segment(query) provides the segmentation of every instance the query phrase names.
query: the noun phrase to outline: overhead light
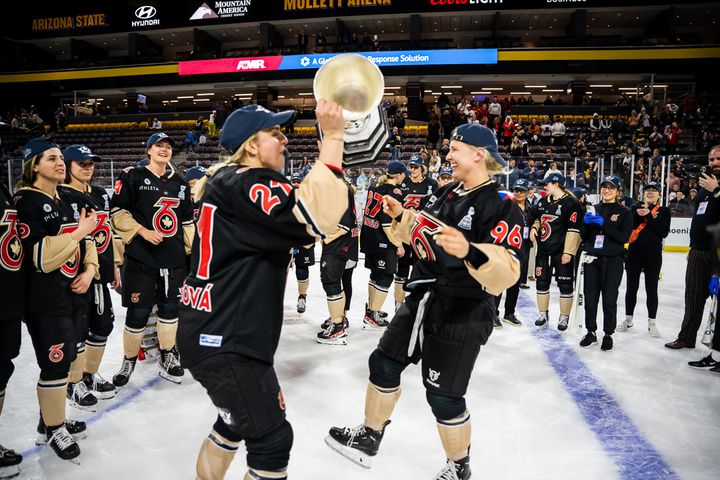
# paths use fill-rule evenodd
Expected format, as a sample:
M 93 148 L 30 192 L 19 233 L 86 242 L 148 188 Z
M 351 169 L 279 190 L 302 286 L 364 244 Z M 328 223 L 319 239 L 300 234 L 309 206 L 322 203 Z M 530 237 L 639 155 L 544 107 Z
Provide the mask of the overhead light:
M 561 89 L 543 89 L 542 92 L 549 92 L 547 93 L 556 92 L 562 92 L 565 90 Z
M 531 95 L 532 92 L 510 92 L 511 95 Z
M 451 95 L 454 93 L 449 91 L 444 91 L 443 93 L 447 95 Z
M 284 99 L 287 97 L 283 96 L 279 96 L 276 98 L 280 99 Z
M 636 87 L 620 87 L 619 90 L 628 91 L 637 91 L 640 89 Z
M 397 86 L 386 86 L 385 89 L 388 90 L 399 90 L 403 87 Z
M 441 86 L 442 89 L 453 89 L 462 88 L 462 86 Z
M 488 95 L 492 93 L 493 92 L 487 91 L 474 91 L 470 93 L 473 95 Z
M 253 95 L 252 93 L 237 93 L 233 96 L 240 97 L 249 97 Z
M 311 92 L 301 92 L 303 93 L 298 93 L 298 95 L 303 96 L 309 96 L 314 94 Z
M 548 86 L 546 85 L 525 85 L 525 88 L 545 88 Z
M 193 96 L 178 96 L 177 99 L 192 99 L 195 97 Z
M 391 92 L 386 92 L 385 91 L 384 96 L 394 96 L 395 94 Z
M 665 84 L 653 84 L 655 85 L 650 85 L 651 87 L 656 88 L 666 88 L 669 86 Z M 98 100 L 100 100 L 99 98 Z
M 432 93 L 432 90 L 424 90 L 424 93 Z
M 612 88 L 613 86 L 614 85 L 606 84 L 590 84 L 592 85 L 588 85 L 592 88 Z
M 103 98 L 97 98 L 96 101 L 102 101 L 105 99 Z
M 177 103 L 180 101 L 176 100 L 171 100 L 168 102 L 173 103 Z
M 206 102 L 211 100 L 209 99 L 203 98 L 205 99 L 194 99 L 194 102 Z
M 215 95 L 215 93 L 209 92 L 207 93 L 198 93 L 195 95 L 200 96 L 211 96 Z
M 593 94 L 593 92 L 591 91 L 587 91 L 584 93 L 589 94 Z
M 442 93 L 440 92 L 432 92 L 432 95 L 439 95 Z
M 488 88 L 484 88 L 484 90 L 493 91 L 500 91 L 504 90 L 504 88 L 498 87 L 486 87 Z

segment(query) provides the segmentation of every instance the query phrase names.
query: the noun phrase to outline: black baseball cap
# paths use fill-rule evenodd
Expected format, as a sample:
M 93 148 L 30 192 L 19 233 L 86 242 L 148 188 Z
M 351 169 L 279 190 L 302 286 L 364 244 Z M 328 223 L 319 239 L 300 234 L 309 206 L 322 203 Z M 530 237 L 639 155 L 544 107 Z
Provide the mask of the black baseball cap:
M 71 163 L 72 161 L 81 162 L 89 160 L 97 161 L 101 158 L 97 155 L 93 154 L 90 148 L 84 145 L 80 144 L 74 144 L 67 147 L 63 150 L 63 154 L 66 165 Z
M 158 132 L 151 135 L 148 139 L 146 143 L 146 149 L 148 149 L 152 146 L 162 141 L 167 141 L 173 147 L 175 147 L 175 140 L 170 136 L 162 132 Z
M 485 126 L 477 124 L 464 124 L 459 126 L 454 130 L 450 140 L 455 141 L 459 141 L 476 147 L 480 147 L 490 152 L 496 162 L 502 166 L 506 166 L 507 164 L 504 158 L 499 154 L 497 138 L 494 132 Z
M 189 181 L 194 180 L 199 180 L 207 175 L 207 169 L 201 166 L 193 166 L 186 171 L 185 176 L 185 180 L 189 182 Z
M 25 163 L 34 157 L 41 154 L 45 151 L 52 148 L 60 148 L 58 144 L 52 143 L 46 138 L 39 137 L 29 140 L 25 145 L 23 149 L 23 158 Z
M 617 176 L 611 175 L 604 177 L 601 183 L 601 186 L 605 184 L 610 184 L 614 187 L 618 189 L 622 188 L 621 187 L 621 182 L 620 180 Z
M 644 186 L 644 190 L 650 189 L 654 189 L 661 193 L 662 189 L 662 188 L 659 182 L 652 181 L 647 183 Z
M 295 117 L 296 113 L 293 109 L 277 113 L 274 113 L 259 105 L 253 104 L 236 110 L 230 114 L 224 123 L 219 141 L 219 145 L 232 154 L 236 152 L 238 148 L 254 134 L 259 131 L 264 129 L 271 128 L 277 125 L 282 126 L 289 124 Z

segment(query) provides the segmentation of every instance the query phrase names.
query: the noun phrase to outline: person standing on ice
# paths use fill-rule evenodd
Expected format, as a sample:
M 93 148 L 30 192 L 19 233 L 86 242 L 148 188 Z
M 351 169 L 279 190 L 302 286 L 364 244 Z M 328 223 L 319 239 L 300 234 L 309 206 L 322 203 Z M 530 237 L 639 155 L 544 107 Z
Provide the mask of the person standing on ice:
M 402 203 L 390 194 L 383 198 L 383 210 L 392 220 L 392 230 L 402 240 L 412 246 L 419 259 L 406 286 L 410 293 L 395 315 L 369 360 L 370 375 L 365 400 L 365 420 L 359 427 L 332 427 L 325 441 L 330 447 L 362 466 L 369 467 L 371 458 L 376 455 L 400 393 L 400 375 L 408 365 L 422 360 L 422 374 L 428 402 L 436 419 L 447 462 L 435 479 L 470 479 L 470 462 L 471 424 L 464 397 L 477 355 L 492 333 L 495 314 L 494 296 L 516 283 L 521 269 L 519 257 L 522 243 L 522 214 L 511 195 L 502 191 L 491 177 L 506 165 L 498 152 L 495 134 L 485 127 L 475 124 L 463 124 L 453 132 L 448 159 L 453 167 L 456 181 L 443 186 L 431 196 L 419 212 L 402 208 Z
M 219 143 L 231 156 L 211 168 L 198 190 L 198 199 L 202 202 L 192 249 L 191 270 L 182 287 L 178 342 L 184 365 L 203 386 L 218 411 L 218 417 L 200 449 L 196 469 L 197 479 L 223 479 L 242 441 L 246 443 L 248 472 L 244 479 L 256 480 L 285 479 L 294 434 L 285 414 L 285 404 L 273 364 L 282 326 L 284 297 L 291 248 L 309 244 L 335 230 L 348 205 L 348 189 L 342 178 L 343 132 L 344 122 L 341 106 L 321 99 L 315 112 L 324 137 L 319 159 L 296 190 L 281 172 L 285 164 L 284 152 L 288 141 L 279 128 L 293 120 L 294 111 L 273 113 L 258 105 L 249 105 L 232 113 L 225 122 Z

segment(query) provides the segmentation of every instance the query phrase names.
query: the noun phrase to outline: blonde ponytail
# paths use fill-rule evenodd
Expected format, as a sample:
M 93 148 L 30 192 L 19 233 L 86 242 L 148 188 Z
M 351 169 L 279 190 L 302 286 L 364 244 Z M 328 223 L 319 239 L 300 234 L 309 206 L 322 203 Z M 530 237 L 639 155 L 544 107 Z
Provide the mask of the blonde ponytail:
M 198 202 L 204 194 L 207 182 L 216 172 L 222 168 L 235 165 L 238 166 L 243 165 L 247 157 L 246 148 L 248 144 L 256 139 L 257 134 L 254 134 L 249 138 L 230 156 L 211 166 L 208 170 L 206 176 L 199 180 L 196 189 L 195 197 Z

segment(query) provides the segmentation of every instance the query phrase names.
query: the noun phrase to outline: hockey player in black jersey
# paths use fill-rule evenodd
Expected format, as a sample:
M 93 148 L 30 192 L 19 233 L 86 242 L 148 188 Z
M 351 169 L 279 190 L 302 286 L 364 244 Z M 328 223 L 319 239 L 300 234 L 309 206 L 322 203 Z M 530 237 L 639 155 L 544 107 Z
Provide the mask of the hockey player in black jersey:
M 170 164 L 175 141 L 166 134 L 159 132 L 151 135 L 146 142 L 146 151 L 150 162 L 144 167 L 131 169 L 116 184 L 111 203 L 112 225 L 126 245 L 122 276 L 123 304 L 127 309 L 123 341 L 124 357 L 120 370 L 112 379 L 116 387 L 126 386 L 134 370 L 140 346 L 152 307 L 157 304 L 158 313 L 157 332 L 160 349 L 160 376 L 174 383 L 180 383 L 183 375 L 175 345 L 177 326 L 177 307 L 182 283 L 186 274 L 186 256 L 189 252 L 194 232 L 191 195 L 188 184 Z
M 69 146 L 62 151 L 66 165 L 66 183 L 58 187 L 59 196 L 74 209 L 78 211 L 82 208 L 95 210 L 98 220 L 95 230 L 90 235 L 94 240 L 98 255 L 100 279 L 94 282 L 79 304 L 79 316 L 87 315 L 88 330 L 84 339 L 84 360 L 77 370 L 70 372 L 69 385 L 75 387 L 68 392 L 70 401 L 80 408 L 94 410 L 95 398 L 108 399 L 115 396 L 115 386 L 98 374 L 108 337 L 113 329 L 114 315 L 108 283 L 115 287 L 121 282 L 118 267 L 122 260 L 115 254 L 112 230 L 110 224 L 110 197 L 104 188 L 90 184 L 94 171 L 94 162 L 100 160 L 87 146 L 78 144 Z
M 19 224 L 18 228 L 25 252 L 24 263 L 26 293 L 35 292 L 25 296 L 24 319 L 33 342 L 40 373 L 37 391 L 41 415 L 38 431 L 42 436 L 37 443 L 48 443 L 60 458 L 70 460 L 77 458 L 81 453 L 74 436 L 83 434 L 86 425 L 81 422 L 66 422 L 65 410 L 68 373 L 77 367 L 77 348 L 87 331 L 87 324 L 78 325 L 74 316 L 73 296 L 85 294 L 98 272 L 98 261 L 95 243 L 88 236 L 97 226 L 97 214 L 84 208 L 77 211 L 58 197 L 57 187 L 66 177 L 66 166 L 59 147 L 40 137 L 27 142 L 23 150 L 25 162 L 20 187 L 14 198 Z
M 433 194 L 419 213 L 402 207 L 402 203 L 389 194 L 384 199 L 386 214 L 393 219 L 393 232 L 411 244 L 419 259 L 407 284 L 410 293 L 398 311 L 369 359 L 370 376 L 365 399 L 365 421 L 357 428 L 333 427 L 325 441 L 329 446 L 362 466 L 370 467 L 370 458 L 376 454 L 400 393 L 400 375 L 408 365 L 422 360 L 422 374 L 428 402 L 437 421 L 437 426 L 448 462 L 435 479 L 464 480 L 470 478 L 469 450 L 471 441 L 470 416 L 466 408 L 464 397 L 477 355 L 492 333 L 495 306 L 494 296 L 517 282 L 520 271 L 519 252 L 522 244 L 521 213 L 511 196 L 502 192 L 491 176 L 505 164 L 498 152 L 495 134 L 484 126 L 466 123 L 454 131 L 447 157 L 454 169 L 455 182 L 446 185 Z
M 349 323 L 346 316 L 352 295 L 352 274 L 358 259 L 358 244 L 359 228 L 357 224 L 355 201 L 355 190 L 346 179 L 348 200 L 348 207 L 334 230 L 322 240 L 322 252 L 320 262 L 320 271 L 322 284 L 326 294 L 329 314 L 329 318 L 322 323 L 321 330 L 317 335 L 317 341 L 322 344 L 345 345 Z
M 400 185 L 403 197 L 403 208 L 409 209 L 420 210 L 422 199 L 437 190 L 438 186 L 437 182 L 427 176 L 428 169 L 424 164 L 422 158 L 417 155 L 412 155 L 409 160 L 407 166 L 410 173 Z M 396 309 L 403 303 L 405 296 L 404 286 L 409 276 L 411 268 L 416 259 L 409 244 L 402 244 L 403 255 L 398 257 L 398 266 L 397 271 L 394 276 L 394 296 Z
M 0 311 L 0 414 L 2 413 L 7 384 L 14 370 L 13 359 L 19 355 L 21 340 L 21 318 L 23 313 L 24 293 L 24 273 L 22 269 L 23 259 L 25 254 L 20 237 L 17 211 L 12 202 L 12 197 L 4 185 L 0 185 L 0 283 L 2 287 L 0 291 L 0 304 L 4 307 Z M 9 478 L 18 475 L 22 456 L 0 444 L 0 478 Z
M 315 112 L 324 137 L 318 160 L 295 191 L 281 172 L 285 164 L 284 153 L 287 139 L 279 127 L 293 120 L 294 112 L 273 113 L 258 105 L 250 105 L 235 111 L 226 119 L 219 144 L 232 155 L 213 167 L 200 198 L 202 203 L 192 254 L 192 268 L 183 286 L 178 341 L 184 364 L 207 391 L 219 414 L 211 432 L 201 447 L 197 463 L 196 477 L 202 480 L 223 478 L 241 442 L 245 442 L 249 471 L 244 479 L 285 479 L 293 437 L 292 429 L 285 417 L 285 402 L 272 364 L 283 324 L 283 301 L 292 247 L 309 244 L 333 231 L 348 207 L 347 187 L 342 180 L 343 126 L 342 107 L 321 99 Z
M 298 297 L 296 307 L 296 311 L 301 314 L 306 311 L 307 295 L 309 287 L 309 267 L 315 265 L 315 244 L 313 243 L 310 245 L 301 246 L 293 248 L 293 263 L 295 270 L 295 274 L 298 286 Z M 301 171 L 296 171 L 291 176 L 290 180 L 293 188 L 298 188 L 303 179 L 303 175 Z
M 537 207 L 537 216 L 531 231 L 531 240 L 537 244 L 537 252 L 534 275 L 536 279 L 537 301 L 540 314 L 534 325 L 547 329 L 550 294 L 550 283 L 554 272 L 560 293 L 560 316 L 558 322 L 558 330 L 563 331 L 567 329 L 573 301 L 574 285 L 574 264 L 573 257 L 576 255 L 581 242 L 579 227 L 581 221 L 580 214 L 580 205 L 570 191 L 564 186 L 565 178 L 561 173 L 552 173 L 540 182 L 545 185 L 547 195 L 540 200 Z
M 368 300 L 366 306 L 366 311 L 363 321 L 363 328 L 374 329 L 385 329 L 389 322 L 381 316 L 380 312 L 397 269 L 398 257 L 404 254 L 401 240 L 391 233 L 391 218 L 382 210 L 382 200 L 385 195 L 390 195 L 402 202 L 403 197 L 400 187 L 409 171 L 403 162 L 395 160 L 387 163 L 387 173 L 379 179 L 378 186 L 371 188 L 368 192 L 360 235 L 360 249 L 365 255 L 365 267 L 371 270 L 368 288 Z

